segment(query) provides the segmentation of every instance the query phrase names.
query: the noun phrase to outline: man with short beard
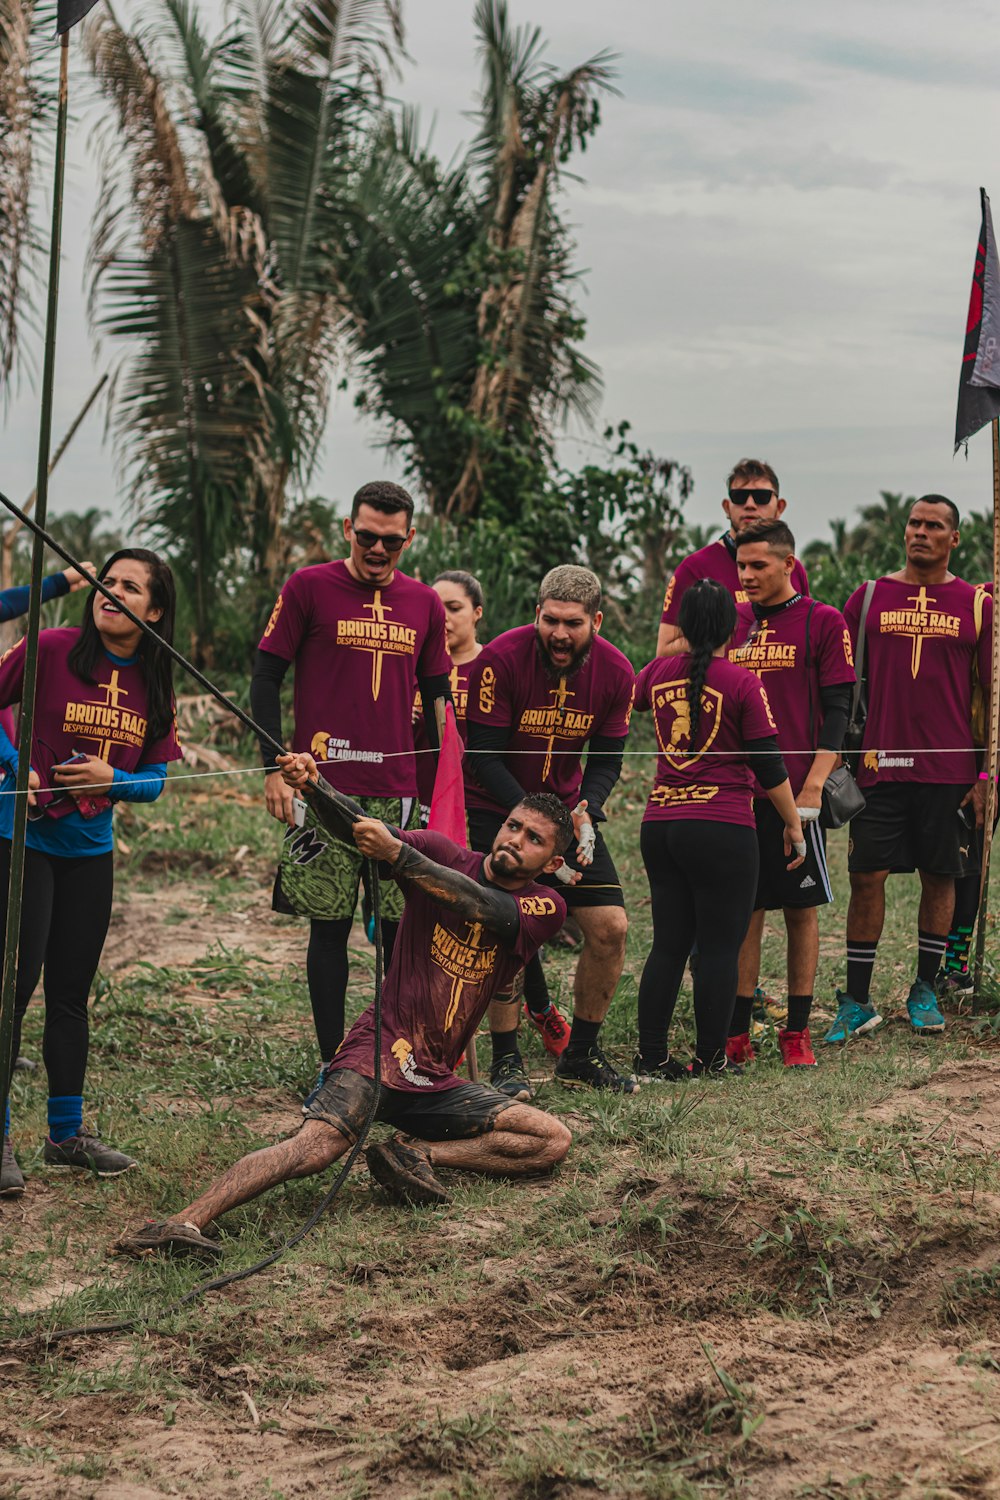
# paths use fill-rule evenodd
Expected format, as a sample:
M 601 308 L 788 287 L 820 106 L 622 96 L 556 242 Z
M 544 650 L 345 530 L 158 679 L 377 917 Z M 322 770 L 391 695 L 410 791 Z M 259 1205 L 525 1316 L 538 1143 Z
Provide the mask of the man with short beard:
M 557 1061 L 555 1075 L 563 1084 L 631 1093 L 638 1085 L 618 1073 L 600 1050 L 599 1032 L 617 985 L 624 961 L 627 921 L 619 876 L 597 825 L 604 820 L 603 805 L 620 775 L 635 681 L 629 659 L 601 637 L 601 583 L 589 569 L 560 565 L 542 580 L 534 623 L 505 632 L 486 647 L 471 667 L 467 705 L 470 766 L 478 786 L 467 793 L 470 839 L 473 849 L 489 851 L 506 815 L 529 792 L 553 792 L 573 813 L 577 842 L 567 859 L 567 873 L 577 881 L 562 888 L 566 903 L 583 931 L 584 941 L 574 980 L 574 1015 L 571 1029 L 550 1001 L 541 963 L 536 956 L 525 970 L 526 1011 Z M 514 1099 L 528 1100 L 533 1092 L 518 1048 L 517 1019 L 507 1007 L 490 1007 L 492 1053 L 491 1083 Z

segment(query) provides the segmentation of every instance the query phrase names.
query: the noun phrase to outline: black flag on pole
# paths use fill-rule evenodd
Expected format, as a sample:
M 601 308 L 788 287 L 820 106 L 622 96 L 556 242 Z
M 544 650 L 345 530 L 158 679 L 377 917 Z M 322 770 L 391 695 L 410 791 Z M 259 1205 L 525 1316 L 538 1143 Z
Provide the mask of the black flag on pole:
M 1000 416 L 1000 268 L 989 203 L 985 190 L 981 189 L 982 220 L 970 298 L 965 345 L 959 387 L 955 441 L 955 451 L 981 428 Z
M 97 0 L 58 0 L 57 11 L 57 35 L 61 35 L 67 32 L 87 15 L 97 2 Z

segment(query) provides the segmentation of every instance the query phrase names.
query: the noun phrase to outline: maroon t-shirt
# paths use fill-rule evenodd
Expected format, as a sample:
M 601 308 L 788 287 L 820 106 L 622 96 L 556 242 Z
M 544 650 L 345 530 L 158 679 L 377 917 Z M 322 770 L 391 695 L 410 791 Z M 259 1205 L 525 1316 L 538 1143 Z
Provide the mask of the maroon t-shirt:
M 38 636 L 38 682 L 30 763 L 39 775 L 42 789 L 36 794 L 39 807 L 49 804 L 58 789 L 52 786 L 51 767 L 67 760 L 77 751 L 102 758 L 115 768 L 131 772 L 141 766 L 178 760 L 182 753 L 172 727 L 162 739 L 146 744 L 147 697 L 140 666 L 113 661 L 102 652 L 94 668 L 95 682 L 87 683 L 71 672 L 66 660 L 80 633 L 77 627 L 43 629 Z M 25 645 L 23 638 L 0 659 L 0 704 L 5 706 L 20 702 L 23 685 Z M 73 799 L 61 799 L 55 806 L 65 813 L 76 808 Z
M 394 942 L 393 959 L 383 987 L 381 1065 L 382 1083 L 393 1089 L 416 1092 L 453 1089 L 461 1083 L 453 1071 L 493 998 L 510 990 L 525 965 L 563 925 L 567 911 L 561 894 L 534 883 L 513 894 L 520 914 L 520 930 L 512 946 L 503 944 L 479 923 L 468 922 L 411 883 L 406 886 L 405 910 Z M 484 854 L 469 852 L 438 833 L 414 831 L 400 834 L 402 840 L 439 863 L 481 882 Z M 370 1006 L 352 1026 L 336 1055 L 336 1065 L 373 1077 L 374 1014 Z
M 688 692 L 690 657 L 687 653 L 656 659 L 641 670 L 636 681 L 635 710 L 652 710 L 659 752 L 654 783 L 642 821 L 653 821 L 685 818 L 755 826 L 753 803 L 755 776 L 744 750 L 746 742 L 775 736 L 776 727 L 763 684 L 754 674 L 719 657 L 709 663 L 702 695 L 696 746 L 691 746 Z
M 420 802 L 424 808 L 429 808 L 433 792 L 436 770 L 436 756 L 426 752 L 430 749 L 422 707 L 421 697 L 418 691 L 414 704 L 414 747 L 417 752 L 416 765 L 418 792 Z M 456 725 L 463 744 L 467 744 L 466 708 L 468 693 L 469 673 L 474 663 L 474 659 L 461 664 L 451 664 L 449 678 L 456 718 Z M 467 760 L 463 768 L 467 791 L 471 779 Z
M 451 665 L 445 646 L 445 611 L 435 590 L 396 571 L 388 586 L 376 588 L 355 580 L 342 560 L 301 569 L 291 576 L 277 600 L 259 646 L 263 650 L 295 664 L 293 749 L 314 754 L 330 784 L 349 795 L 404 797 L 416 794 L 412 720 L 416 676 L 446 675 Z
M 927 587 L 883 577 L 876 582 L 866 623 L 865 664 L 868 712 L 857 782 L 864 788 L 894 781 L 972 786 L 978 773 L 971 729 L 972 672 L 977 653 L 981 681 L 991 682 L 992 600 L 984 593 L 978 644 L 975 624 L 977 588 L 961 578 Z M 865 588 L 863 584 L 850 596 L 844 610 L 855 652 Z
M 738 605 L 749 603 L 747 595 L 740 585 L 737 563 L 725 540 L 721 538 L 683 559 L 674 572 L 667 586 L 665 594 L 661 623 L 677 627 L 679 622 L 679 606 L 684 593 L 694 582 L 706 577 L 717 579 L 729 590 Z M 798 593 L 808 596 L 809 590 L 807 575 L 801 563 L 796 559 L 791 577 L 791 584 Z
M 792 603 L 769 612 L 758 625 L 751 605 L 737 606 L 738 622 L 729 659 L 753 672 L 763 681 L 794 795 L 798 795 L 810 771 L 823 716 L 820 696 L 822 688 L 855 683 L 851 638 L 843 615 L 833 607 L 804 597 Z M 766 795 L 759 782 L 754 790 L 757 796 Z M 808 662 L 806 658 L 806 622 L 808 617 Z
M 471 663 L 467 707 L 468 721 L 510 730 L 504 764 L 525 792 L 552 792 L 569 807 L 577 804 L 582 780 L 582 747 L 594 736 L 624 738 L 628 732 L 634 685 L 634 671 L 625 655 L 599 635 L 595 636 L 587 661 L 573 676 L 554 679 L 545 672 L 536 645 L 536 626 L 529 624 L 501 634 Z M 474 764 L 467 788 L 468 806 L 506 813 L 474 779 Z

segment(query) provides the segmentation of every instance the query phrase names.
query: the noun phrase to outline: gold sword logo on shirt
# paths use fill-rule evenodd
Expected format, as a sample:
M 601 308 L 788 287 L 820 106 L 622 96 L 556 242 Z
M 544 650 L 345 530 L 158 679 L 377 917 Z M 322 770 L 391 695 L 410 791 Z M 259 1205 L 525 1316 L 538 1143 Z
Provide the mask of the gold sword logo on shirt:
M 911 659 L 911 675 L 914 680 L 917 676 L 920 669 L 923 640 L 924 640 L 922 619 L 928 612 L 928 607 L 936 602 L 936 598 L 927 596 L 926 586 L 921 586 L 917 594 L 913 596 L 907 596 L 907 602 L 913 603 L 915 607 L 913 613 L 918 617 L 912 636 Z
M 444 1022 L 444 1029 L 449 1030 L 454 1021 L 466 981 L 464 977 L 456 976 L 452 982 L 448 1005 Z M 465 942 L 470 949 L 479 949 L 484 925 L 479 922 L 468 923 L 469 932 Z
M 383 660 L 386 653 L 380 645 L 360 646 L 356 649 L 368 650 L 372 655 L 372 693 L 373 701 L 377 701 L 380 693 Z M 372 621 L 384 625 L 386 621 L 386 614 L 392 612 L 392 607 L 383 605 L 381 601 L 381 590 L 375 590 L 373 602 L 361 607 L 372 612 Z
M 547 739 L 545 758 L 541 778 L 543 782 L 547 780 L 551 769 L 552 759 L 557 731 L 562 725 L 563 712 L 568 698 L 576 697 L 574 693 L 568 691 L 566 676 L 560 678 L 558 687 L 550 690 L 550 694 L 553 698 L 555 713 L 552 732 Z
M 86 731 L 74 730 L 74 737 L 96 741 L 98 758 L 105 758 L 104 753 L 111 744 L 113 736 L 112 726 L 96 726 Z M 129 696 L 129 691 L 120 687 L 119 678 L 119 670 L 116 668 L 112 670 L 109 682 L 101 686 L 106 695 L 105 702 L 99 706 L 117 709 L 121 708 L 120 699 Z

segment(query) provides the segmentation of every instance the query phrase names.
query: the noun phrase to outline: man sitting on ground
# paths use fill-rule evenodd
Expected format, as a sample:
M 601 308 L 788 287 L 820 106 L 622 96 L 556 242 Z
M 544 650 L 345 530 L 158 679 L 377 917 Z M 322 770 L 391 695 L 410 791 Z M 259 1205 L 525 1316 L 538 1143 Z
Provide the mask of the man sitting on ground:
M 380 861 L 402 888 L 406 904 L 382 998 L 381 1082 L 375 1118 L 407 1132 L 366 1149 L 370 1174 L 398 1200 L 420 1204 L 450 1201 L 433 1169 L 443 1167 L 506 1176 L 534 1174 L 551 1168 L 566 1156 L 572 1136 L 559 1120 L 486 1086 L 458 1079 L 453 1071 L 492 1000 L 503 997 L 516 1006 L 523 967 L 566 920 L 563 897 L 535 880 L 558 869 L 574 834 L 570 812 L 554 795 L 530 794 L 508 813 L 488 855 L 471 853 L 434 832 L 392 830 L 320 783 L 314 759 L 306 753 L 279 760 L 287 783 L 309 797 L 316 813 L 338 838 L 351 838 L 363 855 Z M 172 1248 L 216 1255 L 221 1250 L 203 1231 L 222 1214 L 285 1181 L 320 1172 L 352 1149 L 374 1097 L 374 1006 L 369 1006 L 354 1024 L 304 1108 L 306 1119 L 294 1136 L 244 1157 L 172 1220 L 143 1225 L 122 1237 L 118 1248 L 133 1254 Z

